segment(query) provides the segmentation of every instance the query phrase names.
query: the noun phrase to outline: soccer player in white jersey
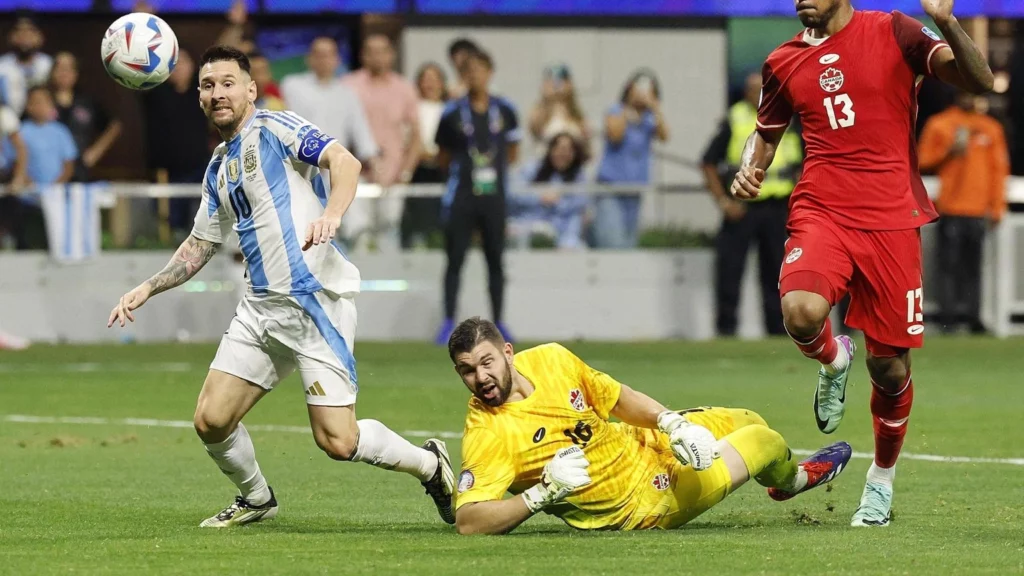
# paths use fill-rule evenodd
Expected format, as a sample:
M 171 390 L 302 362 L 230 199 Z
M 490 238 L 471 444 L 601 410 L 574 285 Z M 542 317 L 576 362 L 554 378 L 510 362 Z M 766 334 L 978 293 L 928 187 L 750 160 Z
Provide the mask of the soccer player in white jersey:
M 253 444 L 241 420 L 254 404 L 297 367 L 301 376 L 312 430 L 317 445 L 334 460 L 366 462 L 381 468 L 406 472 L 420 479 L 445 523 L 454 524 L 451 496 L 455 479 L 444 443 L 433 438 L 418 448 L 376 420 L 356 420 L 355 403 L 358 389 L 353 351 L 356 311 L 353 298 L 360 285 L 359 273 L 331 240 L 355 194 L 361 163 L 334 139 L 291 112 L 271 112 L 255 109 L 256 87 L 249 74 L 249 61 L 243 53 L 226 46 L 213 46 L 201 57 L 199 103 L 224 140 L 215 150 L 204 181 L 202 202 L 192 233 L 163 270 L 123 296 L 110 314 L 108 326 L 134 320 L 133 312 L 154 295 L 184 283 L 208 262 L 233 227 L 247 264 L 248 289 L 218 349 L 199 397 L 193 423 L 210 456 L 241 492 L 232 504 L 200 525 L 204 527 L 229 527 L 274 517 L 279 506 L 256 461 Z

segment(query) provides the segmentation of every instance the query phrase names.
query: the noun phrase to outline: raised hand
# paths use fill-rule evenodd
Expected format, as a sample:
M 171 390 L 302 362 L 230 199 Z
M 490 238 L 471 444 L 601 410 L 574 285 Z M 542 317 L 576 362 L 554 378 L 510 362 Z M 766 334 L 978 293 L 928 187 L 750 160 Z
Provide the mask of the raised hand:
M 947 21 L 952 17 L 953 4 L 953 0 L 921 0 L 921 5 L 926 14 L 934 20 L 937 25 Z

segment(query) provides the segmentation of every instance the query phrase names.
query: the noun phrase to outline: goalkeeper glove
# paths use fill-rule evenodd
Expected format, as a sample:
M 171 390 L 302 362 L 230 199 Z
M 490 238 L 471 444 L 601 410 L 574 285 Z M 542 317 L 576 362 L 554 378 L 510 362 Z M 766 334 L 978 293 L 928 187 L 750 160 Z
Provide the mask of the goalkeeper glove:
M 531 513 L 536 513 L 546 507 L 563 499 L 574 491 L 591 483 L 591 479 L 587 469 L 589 463 L 580 447 L 574 446 L 559 451 L 551 461 L 544 467 L 541 478 L 541 482 L 525 491 L 523 495 L 527 505 Z
M 670 446 L 675 456 L 682 464 L 692 466 L 694 470 L 700 471 L 711 467 L 713 460 L 720 456 L 720 451 L 717 445 L 717 440 L 711 432 L 705 427 L 691 423 L 684 416 L 672 411 L 665 411 L 659 415 L 657 421 L 659 430 L 669 436 Z

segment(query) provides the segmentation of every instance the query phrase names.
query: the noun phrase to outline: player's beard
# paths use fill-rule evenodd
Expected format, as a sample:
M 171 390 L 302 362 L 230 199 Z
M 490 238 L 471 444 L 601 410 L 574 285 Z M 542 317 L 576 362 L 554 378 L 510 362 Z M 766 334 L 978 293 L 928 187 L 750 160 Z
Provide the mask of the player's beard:
M 239 124 L 245 116 L 248 102 L 243 102 L 238 108 L 226 107 L 232 111 L 231 118 L 217 117 L 215 113 L 224 108 L 224 106 L 213 108 L 208 116 L 210 120 L 221 134 L 229 134 L 234 133 L 237 129 Z
M 799 4 L 797 6 L 798 17 L 803 25 L 807 28 L 816 29 L 824 29 L 838 10 L 840 4 L 839 0 L 835 0 L 826 11 L 822 12 L 815 9 L 812 14 L 800 13 Z
M 499 382 L 495 383 L 497 393 L 494 398 L 485 398 L 478 388 L 476 395 L 479 400 L 490 406 L 495 407 L 501 406 L 507 399 L 511 393 L 512 383 L 512 369 L 511 364 L 505 359 L 505 370 Z

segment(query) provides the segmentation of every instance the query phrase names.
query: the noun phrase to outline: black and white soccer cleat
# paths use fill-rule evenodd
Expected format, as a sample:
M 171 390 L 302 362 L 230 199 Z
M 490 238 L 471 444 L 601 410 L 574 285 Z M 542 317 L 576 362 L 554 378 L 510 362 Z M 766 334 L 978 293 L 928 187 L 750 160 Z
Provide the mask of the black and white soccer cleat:
M 428 495 L 432 498 L 439 514 L 444 522 L 450 525 L 455 524 L 455 515 L 452 497 L 455 485 L 455 479 L 449 455 L 444 442 L 437 439 L 428 439 L 422 447 L 436 455 L 438 459 L 438 467 L 430 480 L 422 483 Z
M 274 518 L 278 511 L 278 504 L 271 487 L 270 492 L 270 499 L 264 504 L 257 506 L 250 503 L 240 495 L 236 497 L 234 502 L 216 515 L 203 521 L 199 527 L 224 528 L 235 526 L 240 526 L 251 523 Z

